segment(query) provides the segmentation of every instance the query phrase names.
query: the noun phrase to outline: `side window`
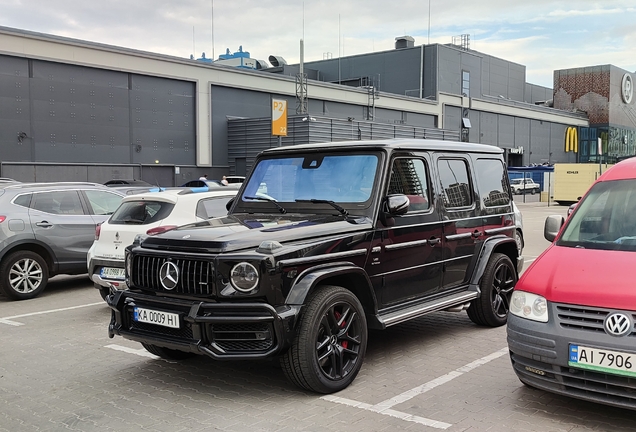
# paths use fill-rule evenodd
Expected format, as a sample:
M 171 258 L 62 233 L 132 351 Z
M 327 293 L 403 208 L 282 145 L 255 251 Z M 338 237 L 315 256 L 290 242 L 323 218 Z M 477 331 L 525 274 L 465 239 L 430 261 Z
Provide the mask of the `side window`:
M 25 207 L 30 207 L 31 202 L 32 194 L 29 193 L 27 194 L 20 195 L 14 199 L 13 204 Z
M 409 213 L 428 210 L 430 207 L 430 200 L 428 183 L 427 168 L 424 161 L 420 159 L 400 158 L 393 162 L 389 184 L 388 194 L 404 194 L 410 199 Z
M 32 208 L 44 212 L 51 214 L 78 215 L 83 215 L 84 213 L 79 196 L 77 191 L 55 191 L 51 192 L 46 192 L 38 193 L 34 195 L 35 202 L 32 204 Z
M 110 192 L 97 190 L 85 190 L 86 197 L 88 198 L 92 210 L 91 214 L 98 215 L 111 215 L 120 205 L 122 198 L 121 196 Z
M 200 201 L 197 205 L 196 216 L 200 218 L 205 219 L 227 215 L 228 211 L 227 212 L 226 206 L 227 202 L 233 197 L 229 197 L 213 198 L 205 199 Z
M 467 164 L 465 160 L 461 159 L 444 159 L 438 159 L 438 168 L 443 201 L 446 208 L 457 208 L 468 207 L 473 204 L 473 198 Z
M 478 159 L 475 163 L 477 181 L 484 205 L 488 207 L 500 206 L 509 204 L 510 198 L 508 186 L 506 179 L 505 169 L 502 161 L 497 159 Z

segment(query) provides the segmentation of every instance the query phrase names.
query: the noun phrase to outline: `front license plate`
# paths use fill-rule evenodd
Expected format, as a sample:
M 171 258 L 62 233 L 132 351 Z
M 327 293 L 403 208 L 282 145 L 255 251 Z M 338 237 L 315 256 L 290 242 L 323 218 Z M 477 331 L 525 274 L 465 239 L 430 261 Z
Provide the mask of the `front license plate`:
M 134 307 L 134 321 L 158 325 L 173 328 L 180 328 L 179 321 L 179 316 L 178 314 L 159 311 L 137 307 Z
M 569 359 L 568 364 L 574 367 L 625 376 L 636 377 L 636 354 L 622 352 L 610 350 L 587 347 L 579 345 L 569 344 Z
M 123 268 L 117 268 L 105 267 L 101 269 L 100 274 L 102 278 L 113 279 L 117 279 L 124 280 L 125 278 L 125 269 Z

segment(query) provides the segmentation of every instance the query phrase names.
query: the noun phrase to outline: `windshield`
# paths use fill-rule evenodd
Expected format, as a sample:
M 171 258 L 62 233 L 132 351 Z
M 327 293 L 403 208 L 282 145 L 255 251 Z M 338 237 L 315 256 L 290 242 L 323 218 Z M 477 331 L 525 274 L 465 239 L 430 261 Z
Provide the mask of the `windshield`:
M 619 180 L 598 183 L 593 186 L 583 200 L 579 203 L 575 212 L 570 218 L 557 244 L 563 246 L 581 247 L 586 248 L 631 251 L 636 251 L 636 180 Z
M 378 164 L 378 156 L 371 154 L 339 154 L 335 155 L 317 154 L 306 156 L 290 157 L 275 159 L 265 159 L 260 161 L 255 168 L 241 197 L 243 202 L 257 202 L 256 198 L 263 198 L 280 202 L 295 202 L 299 200 L 324 200 L 342 203 L 366 203 L 371 197 Z

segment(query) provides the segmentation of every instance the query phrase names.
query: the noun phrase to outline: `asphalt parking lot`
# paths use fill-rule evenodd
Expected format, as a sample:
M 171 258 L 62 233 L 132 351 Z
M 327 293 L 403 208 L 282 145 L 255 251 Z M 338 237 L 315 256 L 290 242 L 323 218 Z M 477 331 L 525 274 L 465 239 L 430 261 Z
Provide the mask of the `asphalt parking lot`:
M 508 358 L 505 328 L 477 328 L 464 313 L 441 312 L 370 334 L 365 365 L 352 385 L 340 393 L 324 396 L 302 391 L 288 382 L 275 361 L 241 362 L 216 362 L 202 356 L 180 363 L 164 361 L 146 352 L 139 344 L 119 338 L 109 339 L 107 333 L 110 311 L 86 277 L 56 277 L 41 297 L 13 303 L 0 296 L 0 431 L 114 430 L 171 431 L 394 431 L 634 431 L 635 412 L 570 399 L 523 386 L 514 375 Z M 548 245 L 542 234 L 544 218 L 550 214 L 565 214 L 567 208 L 516 199 L 524 217 L 526 262 L 532 262 Z

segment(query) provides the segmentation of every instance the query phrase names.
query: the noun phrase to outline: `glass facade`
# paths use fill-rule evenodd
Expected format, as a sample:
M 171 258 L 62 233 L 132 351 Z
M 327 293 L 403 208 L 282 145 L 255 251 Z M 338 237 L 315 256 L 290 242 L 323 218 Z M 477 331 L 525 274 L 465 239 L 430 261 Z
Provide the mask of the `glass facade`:
M 636 156 L 636 131 L 618 127 L 591 127 L 589 128 L 580 128 L 579 133 L 579 162 L 584 163 L 615 163 L 621 160 L 629 157 Z M 598 155 L 598 139 L 600 136 L 602 143 L 602 155 Z

